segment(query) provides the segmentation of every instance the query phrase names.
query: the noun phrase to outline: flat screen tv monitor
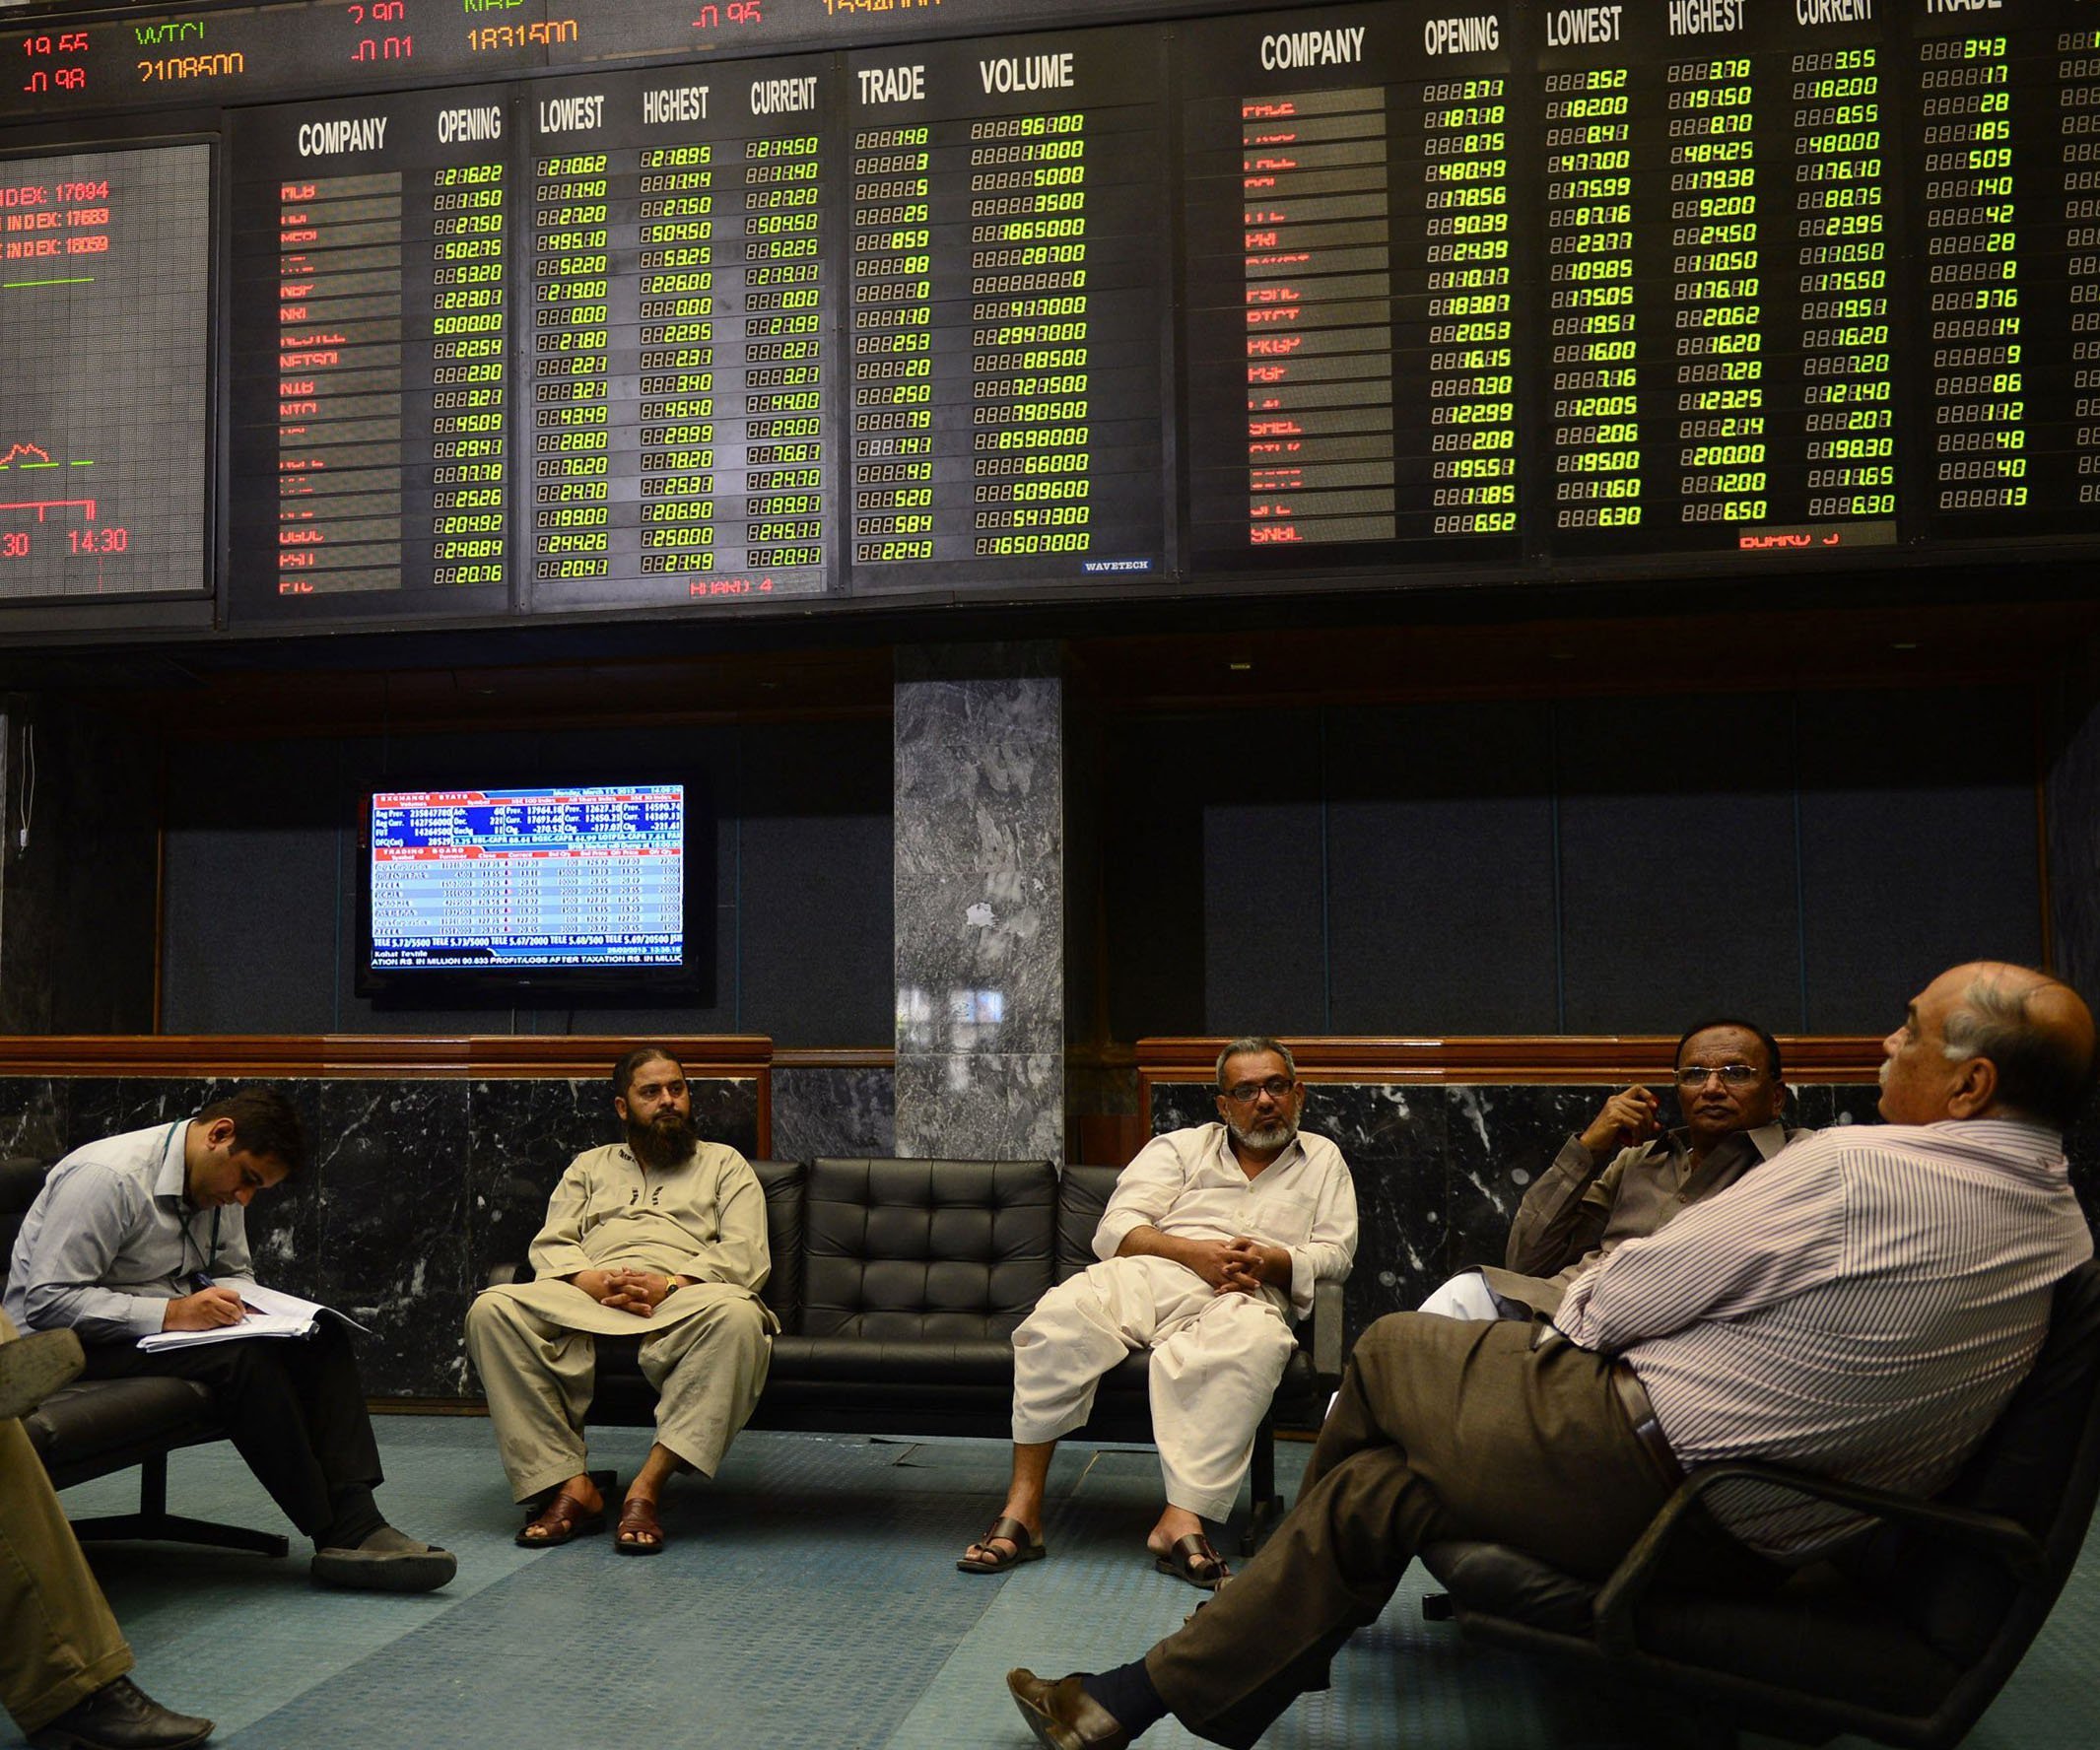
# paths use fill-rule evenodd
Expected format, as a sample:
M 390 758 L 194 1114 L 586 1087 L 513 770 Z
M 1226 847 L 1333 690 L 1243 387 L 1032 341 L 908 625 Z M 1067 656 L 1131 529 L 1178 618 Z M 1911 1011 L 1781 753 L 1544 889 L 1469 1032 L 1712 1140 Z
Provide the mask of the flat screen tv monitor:
M 701 924 L 712 910 L 700 903 L 691 850 L 699 842 L 695 785 L 669 780 L 378 789 L 367 793 L 363 834 L 359 993 L 384 1005 L 437 1004 L 450 1007 L 704 1002 L 709 966 Z

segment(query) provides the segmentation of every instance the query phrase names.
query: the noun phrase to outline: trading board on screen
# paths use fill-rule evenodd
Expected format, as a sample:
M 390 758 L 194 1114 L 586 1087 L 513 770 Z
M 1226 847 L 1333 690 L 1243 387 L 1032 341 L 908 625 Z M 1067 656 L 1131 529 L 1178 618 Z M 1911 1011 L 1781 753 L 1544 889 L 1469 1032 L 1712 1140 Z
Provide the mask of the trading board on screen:
M 515 985 L 632 990 L 690 981 L 687 790 L 680 782 L 385 790 L 371 795 L 366 822 L 365 950 L 360 963 L 360 988 L 373 995 L 415 995 L 420 985 L 449 990 L 468 977 Z

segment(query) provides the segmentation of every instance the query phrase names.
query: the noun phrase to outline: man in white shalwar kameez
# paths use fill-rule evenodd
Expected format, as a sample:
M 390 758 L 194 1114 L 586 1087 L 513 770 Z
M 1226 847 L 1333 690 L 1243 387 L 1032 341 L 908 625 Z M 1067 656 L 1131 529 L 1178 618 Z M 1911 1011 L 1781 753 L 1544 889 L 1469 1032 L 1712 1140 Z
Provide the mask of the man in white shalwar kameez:
M 692 1128 L 690 1095 L 680 1063 L 658 1047 L 641 1047 L 614 1070 L 615 1110 L 627 1127 L 628 1141 L 584 1152 L 572 1163 L 550 1200 L 547 1222 L 529 1249 L 535 1281 L 495 1287 L 479 1296 L 467 1313 L 467 1345 L 485 1388 L 502 1457 L 516 1500 L 531 1507 L 517 1542 L 530 1546 L 558 1544 L 602 1525 L 603 1502 L 589 1475 L 581 1421 L 593 1394 L 595 1336 L 641 1334 L 640 1369 L 658 1393 L 655 1442 L 625 1497 L 614 1545 L 622 1554 L 656 1554 L 664 1545 L 657 1508 L 664 1483 L 681 1468 L 711 1477 L 765 1383 L 777 1320 L 757 1296 L 770 1271 L 764 1192 L 749 1165 L 734 1149 L 699 1139 Z
M 1315 1282 L 1346 1277 L 1358 1239 L 1356 1199 L 1346 1165 L 1333 1143 L 1298 1129 L 1306 1093 L 1288 1049 L 1270 1038 L 1236 1039 L 1218 1058 L 1219 1121 L 1155 1137 L 1123 1170 L 1094 1239 L 1099 1263 L 1050 1291 L 1016 1331 L 1012 1479 L 1002 1513 L 957 1564 L 967 1573 L 995 1573 L 1046 1554 L 1041 1534 L 1045 1479 L 1056 1441 L 1087 1421 L 1099 1378 L 1132 1352 L 1148 1348 L 1153 1431 L 1161 1458 L 1167 1506 L 1146 1539 L 1159 1570 L 1209 1589 L 1230 1576 L 1203 1528 L 1228 1516 L 1251 1461 L 1253 1438 L 1295 1344 L 1291 1324 L 1312 1309 Z

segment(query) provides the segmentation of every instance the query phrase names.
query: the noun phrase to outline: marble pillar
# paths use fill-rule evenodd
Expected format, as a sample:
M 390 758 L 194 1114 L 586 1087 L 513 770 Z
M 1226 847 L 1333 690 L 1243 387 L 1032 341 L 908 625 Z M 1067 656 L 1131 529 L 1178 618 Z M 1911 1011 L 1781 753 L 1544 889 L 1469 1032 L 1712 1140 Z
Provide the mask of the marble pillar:
M 1064 1012 L 1063 733 L 1059 651 L 1051 642 L 908 647 L 898 652 L 895 690 L 895 1152 L 906 1158 L 1062 1159 Z

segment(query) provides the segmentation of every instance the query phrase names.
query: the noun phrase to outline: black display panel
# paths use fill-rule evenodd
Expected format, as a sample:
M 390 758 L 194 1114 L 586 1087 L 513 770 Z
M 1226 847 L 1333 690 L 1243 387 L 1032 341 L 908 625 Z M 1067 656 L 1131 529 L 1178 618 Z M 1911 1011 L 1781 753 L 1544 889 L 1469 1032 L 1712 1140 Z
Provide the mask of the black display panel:
M 1526 100 L 1540 117 L 1545 205 L 1544 267 L 1536 327 L 1548 368 L 1541 380 L 1541 482 L 1552 480 L 1543 536 L 1556 556 L 1889 545 L 1897 539 L 1897 155 L 1900 136 L 1877 28 L 1857 5 L 1760 9 L 1729 5 L 1551 10 Z
M 196 595 L 209 587 L 205 559 L 209 425 L 211 148 L 184 146 L 0 160 L 0 601 L 17 603 L 101 596 Z
M 2058 533 L 2090 535 L 2100 528 L 2100 30 L 2088 7 L 2026 4 L 1983 11 L 1929 9 L 1892 72 L 1907 108 L 1907 166 L 1914 189 L 1913 293 L 1923 422 L 1930 435 L 1918 459 L 1919 532 L 1932 539 Z
M 1190 564 L 1197 572 L 1442 562 L 1511 563 L 1521 559 L 1519 276 L 1510 7 L 1429 22 L 1395 7 L 1371 5 L 1191 26 L 1185 42 L 1184 224 L 1185 266 L 1184 352 Z
M 836 587 L 837 216 L 824 151 L 839 66 L 829 56 L 541 83 L 530 88 L 526 150 L 530 157 L 530 601 L 537 607 L 697 603 L 822 595 Z
M 452 1007 L 557 1001 L 630 1004 L 706 1001 L 711 976 L 710 859 L 690 854 L 709 840 L 705 792 L 682 779 L 611 779 L 600 774 L 580 780 L 395 786 L 366 794 L 362 814 L 357 990 L 384 1006 L 434 1004 Z
M 238 59 L 151 80 L 180 111 L 127 125 L 209 132 L 217 79 L 227 201 L 207 248 L 206 147 L 80 156 L 194 167 L 169 199 L 131 202 L 158 230 L 93 329 L 53 310 L 72 291 L 10 283 L 4 445 L 10 482 L 115 455 L 108 427 L 41 438 L 56 405 L 120 419 L 169 548 L 142 564 L 139 515 L 102 488 L 98 549 L 57 552 L 48 478 L 0 501 L 0 603 L 192 591 L 215 487 L 230 507 L 228 617 L 257 626 L 886 602 L 1737 573 L 2077 554 L 2100 533 L 2100 24 L 2086 0 L 1657 0 L 1656 5 L 1289 6 L 1061 31 L 1133 4 L 1050 8 L 1035 34 L 899 40 L 961 26 L 961 12 L 547 3 L 458 12 L 383 0 L 126 21 L 128 48 Z M 14 34 L 20 113 L 97 103 L 57 63 L 114 40 L 98 21 Z M 0 212 L 29 271 L 104 236 L 89 200 Z M 328 101 L 250 104 L 305 81 Z M 219 394 L 196 335 L 224 336 Z M 111 180 L 111 263 L 126 211 Z M 737 54 L 810 39 L 824 52 Z
M 1143 13 L 1140 0 L 1062 0 L 1048 9 L 1037 0 L 281 0 L 276 4 L 163 13 L 138 5 L 115 19 L 102 12 L 0 32 L 0 64 L 15 75 L 0 78 L 0 122 L 197 103 L 249 104 L 303 93 L 337 94 L 462 78 L 502 78 L 579 66 L 670 57 L 762 54 L 779 49 L 831 48 L 948 31 L 1015 31 Z
M 511 587 L 512 355 L 514 204 L 507 144 L 512 99 L 504 87 L 239 112 L 232 128 L 233 616 L 276 621 L 505 611 Z
M 1162 363 L 1167 257 L 1157 190 L 1164 141 L 1164 38 L 1137 29 L 945 44 L 849 59 L 850 288 L 849 497 L 845 511 L 854 591 L 1011 586 L 1031 580 L 1144 577 L 1166 570 Z

